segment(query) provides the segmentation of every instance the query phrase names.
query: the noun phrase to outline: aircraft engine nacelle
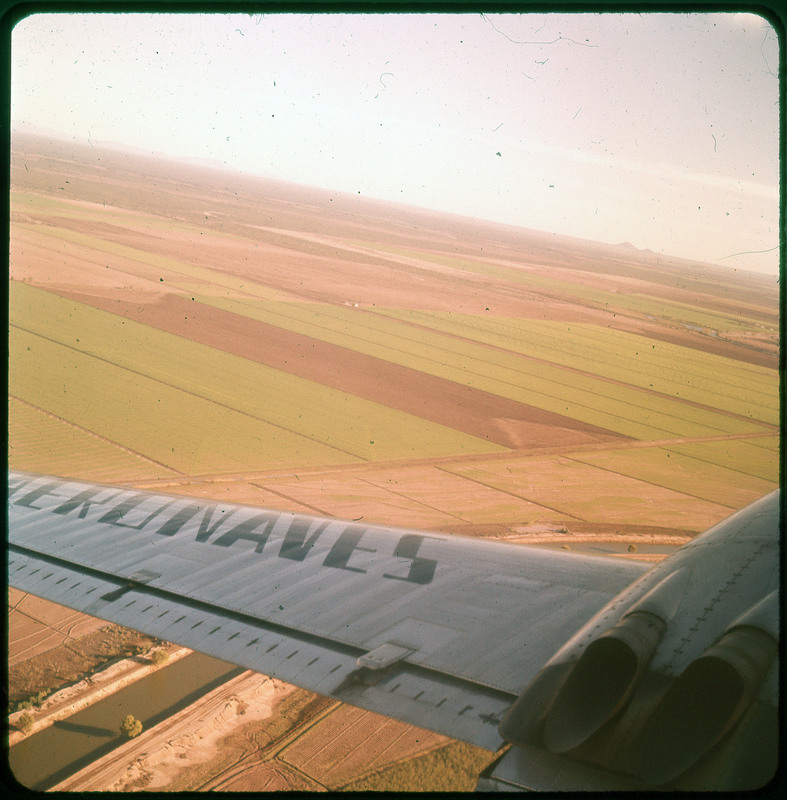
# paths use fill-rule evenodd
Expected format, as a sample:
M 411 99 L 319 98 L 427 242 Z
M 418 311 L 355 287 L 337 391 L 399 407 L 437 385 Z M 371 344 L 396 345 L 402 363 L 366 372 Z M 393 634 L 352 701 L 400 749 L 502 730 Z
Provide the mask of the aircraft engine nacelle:
M 478 788 L 516 787 L 537 790 L 625 789 L 752 789 L 767 782 L 776 770 L 778 633 L 779 629 L 778 554 L 779 492 L 775 492 L 717 525 L 653 568 L 601 611 L 554 655 L 510 708 L 500 726 L 501 736 L 515 746 L 483 774 Z

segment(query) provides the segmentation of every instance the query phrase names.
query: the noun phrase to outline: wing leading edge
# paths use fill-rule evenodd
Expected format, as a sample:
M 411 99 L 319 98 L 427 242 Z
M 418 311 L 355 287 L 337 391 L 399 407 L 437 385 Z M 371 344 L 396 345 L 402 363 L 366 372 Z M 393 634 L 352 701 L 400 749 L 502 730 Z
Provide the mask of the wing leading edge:
M 9 584 L 44 598 L 285 680 L 296 685 L 491 749 L 502 744 L 497 728 L 505 711 L 550 658 L 583 624 L 647 569 L 640 564 L 572 554 L 544 552 L 505 543 L 379 527 L 11 472 L 9 476 Z

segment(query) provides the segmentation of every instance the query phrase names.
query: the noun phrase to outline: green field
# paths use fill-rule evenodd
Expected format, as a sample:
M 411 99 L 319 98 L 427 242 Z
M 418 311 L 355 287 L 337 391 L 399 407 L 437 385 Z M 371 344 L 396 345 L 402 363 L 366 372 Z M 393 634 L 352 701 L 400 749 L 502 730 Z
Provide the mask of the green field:
M 779 422 L 778 372 L 774 370 L 633 334 L 593 325 L 542 320 L 495 318 L 433 312 L 387 310 L 383 312 L 399 319 L 486 344 L 507 349 L 525 356 L 555 362 L 566 367 L 736 414 L 775 425 Z
M 140 479 L 160 478 L 172 475 L 173 471 L 128 450 L 26 404 L 10 397 L 8 411 L 9 424 L 8 437 L 8 450 L 9 462 L 13 468 L 25 471 L 86 479 L 102 482 L 124 481 L 130 476 Z
M 625 385 L 566 368 L 528 359 L 517 353 L 501 351 L 480 343 L 410 325 L 396 319 L 361 313 L 352 308 L 291 303 L 199 297 L 202 302 L 382 359 L 600 427 L 623 435 L 642 440 L 752 433 L 764 431 L 758 423 L 641 390 L 638 386 Z M 687 364 L 674 366 L 690 370 L 697 351 L 681 348 Z M 581 331 L 575 334 L 576 339 L 582 339 Z
M 669 450 L 705 462 L 725 467 L 734 472 L 739 472 L 760 478 L 771 483 L 775 489 L 779 481 L 779 453 L 781 442 L 778 436 L 758 438 L 759 439 L 701 442 L 670 445 Z
M 598 289 L 578 283 L 535 274 L 527 270 L 447 255 L 384 245 L 372 242 L 356 241 L 357 244 L 377 250 L 405 256 L 457 269 L 508 281 L 572 297 L 607 311 L 628 311 L 661 319 L 672 320 L 704 328 L 729 331 L 749 331 L 758 329 L 760 325 L 757 320 L 742 314 L 733 316 L 716 314 L 704 308 L 675 303 L 659 298 L 636 293 L 626 294 Z
M 19 283 L 11 283 L 10 394 L 178 471 L 239 470 L 254 466 L 294 463 L 304 465 L 349 463 L 353 461 L 424 457 L 504 451 L 501 447 L 451 429 L 321 385 Z

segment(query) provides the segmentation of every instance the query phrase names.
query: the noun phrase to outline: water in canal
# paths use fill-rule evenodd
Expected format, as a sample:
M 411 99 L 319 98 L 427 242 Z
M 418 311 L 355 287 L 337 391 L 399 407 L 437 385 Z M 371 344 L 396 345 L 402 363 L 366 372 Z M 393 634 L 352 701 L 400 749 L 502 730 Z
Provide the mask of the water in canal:
M 558 542 L 524 543 L 528 546 L 554 550 L 561 550 L 565 551 L 564 544 L 567 544 L 571 552 L 599 555 L 624 555 L 628 553 L 630 542 L 625 540 L 603 541 L 575 541 L 569 540 L 564 543 Z M 666 544 L 655 542 L 637 542 L 635 552 L 641 555 L 653 555 L 666 556 L 675 552 L 681 546 L 676 544 Z
M 21 784 L 36 790 L 48 789 L 112 750 L 127 740 L 118 732 L 121 719 L 128 713 L 142 721 L 145 729 L 166 718 L 244 670 L 233 665 L 198 653 L 193 653 L 167 666 L 162 667 L 83 710 L 19 742 L 9 749 L 9 765 L 15 777 Z

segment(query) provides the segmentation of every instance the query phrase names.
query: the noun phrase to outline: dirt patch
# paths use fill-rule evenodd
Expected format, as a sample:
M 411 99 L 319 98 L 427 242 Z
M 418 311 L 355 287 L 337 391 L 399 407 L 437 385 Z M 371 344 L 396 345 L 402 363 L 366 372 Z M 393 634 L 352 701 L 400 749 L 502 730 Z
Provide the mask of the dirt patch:
M 113 660 L 147 651 L 155 642 L 153 638 L 118 625 L 109 625 L 77 612 L 49 603 L 51 607 L 74 617 L 75 621 L 88 627 L 93 623 L 100 623 L 100 629 L 24 660 L 19 660 L 8 666 L 8 699 L 10 704 L 16 704 L 42 692 L 48 693 L 101 669 Z M 9 641 L 18 641 L 17 619 L 11 617 L 9 621 Z
M 71 641 L 105 627 L 107 623 L 96 618 L 87 616 L 13 588 L 9 587 L 8 594 L 9 601 L 8 656 L 9 667 Z

